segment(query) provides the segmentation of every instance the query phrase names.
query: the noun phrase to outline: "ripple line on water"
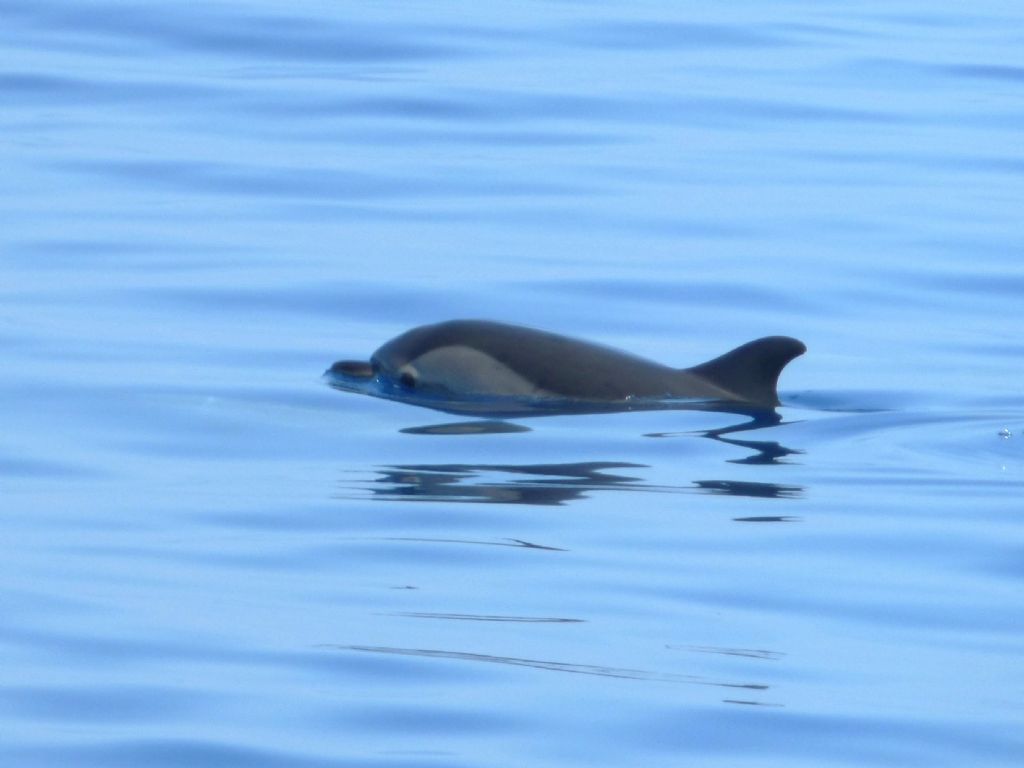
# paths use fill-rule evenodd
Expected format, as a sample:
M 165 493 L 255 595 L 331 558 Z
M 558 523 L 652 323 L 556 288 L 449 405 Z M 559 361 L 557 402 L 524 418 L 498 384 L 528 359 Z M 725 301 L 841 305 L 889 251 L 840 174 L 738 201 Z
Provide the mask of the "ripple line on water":
M 489 663 L 603 677 L 659 682 L 683 683 L 760 691 L 767 691 L 771 687 L 765 684 L 716 681 L 694 675 L 690 675 L 596 665 L 581 664 L 456 651 L 378 646 L 323 644 L 316 647 L 327 649 L 404 656 Z

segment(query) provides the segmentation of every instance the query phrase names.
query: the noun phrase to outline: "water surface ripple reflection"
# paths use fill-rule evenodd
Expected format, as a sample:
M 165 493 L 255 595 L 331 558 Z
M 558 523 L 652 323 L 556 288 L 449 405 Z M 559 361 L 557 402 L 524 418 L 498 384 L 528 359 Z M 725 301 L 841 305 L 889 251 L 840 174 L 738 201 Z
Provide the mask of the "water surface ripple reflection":
M 587 498 L 594 492 L 622 490 L 630 492 L 683 493 L 690 491 L 768 498 L 799 498 L 803 489 L 798 486 L 765 482 L 719 480 L 694 480 L 691 484 L 674 486 L 643 483 L 641 477 L 611 473 L 607 470 L 642 469 L 646 466 L 622 462 L 584 462 L 568 464 L 533 465 L 406 465 L 383 468 L 368 489 L 379 500 L 461 502 L 542 505 L 558 505 Z

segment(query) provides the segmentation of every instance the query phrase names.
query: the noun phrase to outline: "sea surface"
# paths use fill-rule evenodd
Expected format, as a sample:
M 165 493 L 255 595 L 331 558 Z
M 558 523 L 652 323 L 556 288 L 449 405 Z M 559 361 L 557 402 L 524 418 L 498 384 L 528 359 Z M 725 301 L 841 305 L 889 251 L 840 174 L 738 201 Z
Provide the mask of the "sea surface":
M 1022 766 L 1024 750 L 1024 4 L 923 2 L 339 2 L 323 0 L 180 3 L 73 0 L 0 0 L 0 766 L 285 768 Z M 751 428 L 740 415 L 675 411 L 474 420 L 329 389 L 320 376 L 335 359 L 360 359 L 406 328 L 450 318 L 484 318 L 526 324 L 619 347 L 676 366 L 694 365 L 760 335 L 791 334 L 809 347 L 782 375 L 781 424 Z

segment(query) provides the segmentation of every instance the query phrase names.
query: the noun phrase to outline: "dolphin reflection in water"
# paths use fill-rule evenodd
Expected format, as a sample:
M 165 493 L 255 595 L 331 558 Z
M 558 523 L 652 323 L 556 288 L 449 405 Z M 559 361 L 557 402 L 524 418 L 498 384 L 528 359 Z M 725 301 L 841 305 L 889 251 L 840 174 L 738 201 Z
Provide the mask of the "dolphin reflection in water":
M 457 320 L 414 328 L 385 343 L 366 361 L 337 361 L 324 374 L 328 384 L 338 389 L 391 399 L 456 414 L 510 416 L 604 412 L 664 408 L 700 409 L 742 413 L 772 412 L 779 404 L 777 381 L 785 365 L 806 351 L 804 343 L 786 336 L 770 336 L 747 343 L 705 363 L 688 368 L 672 368 L 620 350 L 535 329 L 489 321 Z
M 642 476 L 648 465 L 625 462 L 588 462 L 516 465 L 474 464 L 428 464 L 394 465 L 378 469 L 378 477 L 359 487 L 360 499 L 367 488 L 376 499 L 411 502 L 426 501 L 529 505 L 563 505 L 603 491 L 624 491 L 632 493 L 702 493 L 763 498 L 800 498 L 804 489 L 797 485 L 763 482 L 705 479 L 692 481 L 686 485 L 656 485 L 644 481 Z M 782 521 L 796 519 L 791 516 L 761 516 L 757 518 L 733 518 L 738 521 Z

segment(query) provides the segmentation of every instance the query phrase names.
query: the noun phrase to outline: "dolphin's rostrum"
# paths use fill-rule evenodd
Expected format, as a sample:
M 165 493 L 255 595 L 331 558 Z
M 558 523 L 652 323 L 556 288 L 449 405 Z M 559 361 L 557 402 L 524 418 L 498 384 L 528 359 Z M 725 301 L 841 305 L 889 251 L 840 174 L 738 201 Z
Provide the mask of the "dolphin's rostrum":
M 562 412 L 662 407 L 701 407 L 730 410 L 740 406 L 756 409 L 771 409 L 779 404 L 776 384 L 783 367 L 806 350 L 804 343 L 786 336 L 772 336 L 752 341 L 708 362 L 687 369 L 675 369 L 620 350 L 535 329 L 489 321 L 457 320 L 413 328 L 385 344 L 368 361 L 338 361 L 324 374 L 331 386 L 457 413 L 501 413 Z

